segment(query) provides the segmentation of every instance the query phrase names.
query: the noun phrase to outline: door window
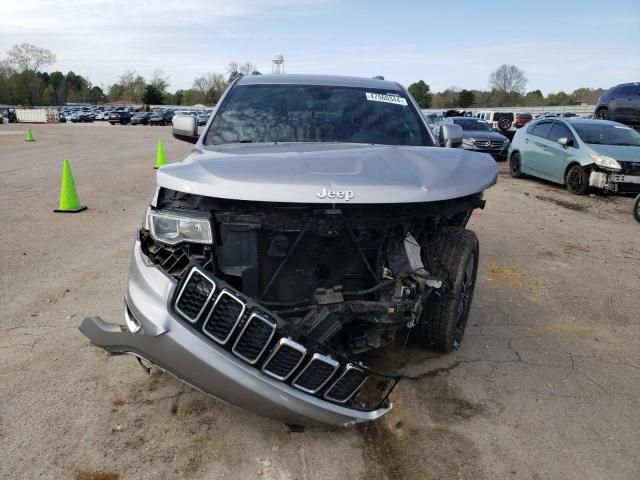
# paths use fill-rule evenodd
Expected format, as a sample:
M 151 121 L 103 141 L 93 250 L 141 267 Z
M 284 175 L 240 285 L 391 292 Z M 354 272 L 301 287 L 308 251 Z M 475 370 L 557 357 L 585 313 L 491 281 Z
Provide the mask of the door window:
M 548 140 L 555 142 L 560 138 L 564 137 L 568 139 L 573 140 L 573 144 L 575 147 L 576 142 L 574 137 L 569 129 L 562 123 L 557 122 L 553 124 L 553 125 L 548 136 Z
M 547 138 L 552 126 L 552 122 L 542 122 L 540 123 L 535 125 L 531 133 L 533 135 L 544 138 Z
M 627 85 L 617 88 L 615 93 L 620 96 L 630 96 L 635 93 L 635 89 L 633 85 Z

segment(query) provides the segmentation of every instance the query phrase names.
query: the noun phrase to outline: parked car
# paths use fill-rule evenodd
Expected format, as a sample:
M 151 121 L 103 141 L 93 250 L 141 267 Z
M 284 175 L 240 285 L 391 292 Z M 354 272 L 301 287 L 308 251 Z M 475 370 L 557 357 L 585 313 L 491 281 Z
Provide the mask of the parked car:
M 617 85 L 609 90 L 598 99 L 595 111 L 595 116 L 600 119 L 608 119 L 629 125 L 640 125 L 640 82 L 634 82 Z
M 118 124 L 125 125 L 131 122 L 131 118 L 132 118 L 131 114 L 127 111 L 114 111 L 109 114 L 108 119 L 109 123 L 112 125 Z
M 496 183 L 499 168 L 489 156 L 457 148 L 438 148 L 415 101 L 400 84 L 377 79 L 308 75 L 243 76 L 227 89 L 207 127 L 199 137 L 197 119 L 189 115 L 174 118 L 173 136 L 197 145 L 183 160 L 158 169 L 156 194 L 148 207 L 134 247 L 125 304 L 125 330 L 98 317 L 84 319 L 80 330 L 95 344 L 114 354 L 133 352 L 201 390 L 236 405 L 296 425 L 348 425 L 377 418 L 391 410 L 387 397 L 400 377 L 376 372 L 368 367 L 360 353 L 386 345 L 411 331 L 414 343 L 443 352 L 458 348 L 464 333 L 475 286 L 479 255 L 477 235 L 464 227 L 475 208 L 483 208 L 482 192 Z M 461 144 L 461 127 L 445 123 L 441 130 L 448 146 Z
M 79 112 L 74 115 L 70 119 L 72 123 L 89 123 L 94 122 L 94 118 L 93 114 L 85 112 Z
M 565 185 L 570 194 L 585 194 L 590 186 L 608 192 L 640 192 L 640 134 L 629 127 L 617 122 L 597 120 L 590 120 L 574 117 L 565 119 L 544 119 L 533 122 L 529 126 L 518 131 L 514 137 L 509 153 L 511 175 L 516 178 L 529 175 Z
M 149 118 L 149 125 L 160 125 L 164 126 L 170 124 L 175 113 L 171 110 L 155 110 Z
M 553 118 L 558 117 L 558 114 L 557 113 L 549 112 L 542 112 L 544 113 L 537 114 L 535 117 L 535 119 L 548 118 Z
M 207 122 L 210 116 L 210 113 L 204 112 L 198 112 L 197 117 L 198 121 L 198 125 L 201 126 L 206 125 Z
M 516 129 L 518 129 L 524 126 L 533 120 L 533 117 L 531 113 L 516 113 L 515 116 L 514 125 Z
M 149 120 L 152 114 L 149 112 L 139 112 L 134 114 L 131 118 L 131 125 L 147 125 L 149 124 Z
M 496 128 L 502 132 L 515 131 L 516 129 L 514 124 L 515 118 L 515 114 L 512 112 L 484 111 L 476 113 L 476 117 L 486 121 L 490 124 L 492 128 Z
M 508 138 L 492 129 L 490 125 L 485 121 L 480 119 L 467 117 L 448 117 L 443 119 L 443 124 L 453 124 L 458 125 L 462 128 L 463 138 L 462 148 L 481 153 L 487 153 L 497 160 L 506 160 L 510 142 Z
M 96 113 L 95 120 L 98 121 L 107 121 L 110 113 L 109 111 L 104 111 L 97 114 Z

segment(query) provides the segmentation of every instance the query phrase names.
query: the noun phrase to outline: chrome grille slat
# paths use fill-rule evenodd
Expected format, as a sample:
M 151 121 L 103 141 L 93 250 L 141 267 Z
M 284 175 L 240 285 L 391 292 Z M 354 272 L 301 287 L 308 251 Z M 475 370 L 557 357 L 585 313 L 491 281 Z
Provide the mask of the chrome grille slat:
M 225 288 L 218 296 L 213 306 L 202 327 L 202 331 L 209 337 L 218 343 L 224 345 L 232 335 L 245 312 L 246 306 L 245 302 L 240 298 Z M 233 313 L 234 319 L 231 326 L 222 325 L 223 319 L 221 318 L 216 322 L 216 315 L 225 315 L 221 311 L 223 307 L 223 303 L 228 299 L 232 299 L 230 300 L 240 306 L 240 313 L 228 312 Z M 215 329 L 222 334 L 226 329 L 226 334 L 222 335 L 216 335 Z M 229 310 L 230 306 L 224 305 L 225 310 Z
M 353 364 L 348 364 L 341 376 L 328 388 L 324 395 L 325 399 L 339 403 L 345 403 L 353 396 L 367 379 L 367 377 L 364 370 Z M 339 395 L 339 390 L 346 388 L 348 393 L 347 395 Z M 359 375 L 363 378 L 360 380 Z
M 263 365 L 262 371 L 268 375 L 279 380 L 284 381 L 296 370 L 303 361 L 307 351 L 305 347 L 287 338 L 281 338 L 276 346 L 272 351 Z M 283 375 L 279 375 L 275 370 L 277 366 L 275 364 L 278 360 L 278 355 L 282 356 L 287 349 L 300 353 L 300 357 L 296 362 L 294 354 L 294 364 L 291 366 L 287 365 L 290 361 L 290 359 L 284 359 L 280 360 L 281 364 L 284 361 L 287 372 Z
M 276 324 L 265 316 L 256 312 L 253 312 L 248 319 L 233 346 L 232 351 L 235 355 L 241 358 L 251 364 L 255 364 L 263 354 L 275 334 L 276 328 Z M 247 350 L 254 346 L 248 344 L 248 340 L 244 337 L 248 334 L 254 334 L 256 330 L 249 330 L 250 326 L 253 329 L 252 325 L 256 325 L 258 335 L 260 336 L 259 340 L 262 344 L 259 351 L 254 354 L 253 358 L 245 354 Z M 269 329 L 267 337 L 265 337 L 259 330 L 266 325 Z M 261 322 L 261 325 L 255 324 L 252 322 Z M 240 350 L 245 350 L 244 352 Z
M 314 394 L 321 390 L 331 378 L 339 367 L 339 363 L 331 358 L 315 352 L 311 359 L 301 372 L 296 376 L 292 383 L 293 386 L 307 393 Z M 308 388 L 301 384 L 305 379 L 305 376 L 309 377 L 310 368 L 313 368 L 316 362 L 318 362 L 329 366 L 328 374 L 324 375 L 322 381 L 314 383 L 314 388 Z
M 174 305 L 176 311 L 190 323 L 196 323 L 199 319 L 216 290 L 216 283 L 197 267 L 193 267 L 189 273 L 180 291 L 176 297 Z M 204 300 L 198 299 L 188 299 L 186 295 L 198 295 L 202 296 L 202 292 L 197 291 L 192 293 L 187 289 L 194 288 L 197 290 L 198 286 L 190 287 L 190 284 L 194 279 L 196 275 L 202 279 L 198 280 L 204 282 L 211 284 L 210 290 Z M 198 314 L 194 316 L 185 311 L 185 304 L 181 309 L 179 305 L 183 302 L 198 302 L 203 304 L 198 310 Z

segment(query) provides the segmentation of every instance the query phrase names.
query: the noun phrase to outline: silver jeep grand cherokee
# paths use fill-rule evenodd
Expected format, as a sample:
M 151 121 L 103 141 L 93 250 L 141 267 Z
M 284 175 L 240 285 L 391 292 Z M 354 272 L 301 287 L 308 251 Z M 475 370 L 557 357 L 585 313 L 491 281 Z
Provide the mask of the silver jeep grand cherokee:
M 266 75 L 240 78 L 228 88 L 200 136 L 195 117 L 175 118 L 173 136 L 196 144 L 194 150 L 181 161 L 162 167 L 157 174 L 157 187 L 135 242 L 125 301 L 125 328 L 96 317 L 86 318 L 79 329 L 94 343 L 112 354 L 131 354 L 172 374 L 196 388 L 232 404 L 296 425 L 342 425 L 376 419 L 390 410 L 389 395 L 400 375 L 376 371 L 365 364 L 361 354 L 410 335 L 414 342 L 445 353 L 458 347 L 465 329 L 475 286 L 479 252 L 476 234 L 464 228 L 474 208 L 484 208 L 483 191 L 496 183 L 498 170 L 490 155 L 437 146 L 415 102 L 402 86 L 385 80 L 330 76 Z M 462 133 L 457 125 L 443 125 L 441 142 L 453 148 L 462 142 Z

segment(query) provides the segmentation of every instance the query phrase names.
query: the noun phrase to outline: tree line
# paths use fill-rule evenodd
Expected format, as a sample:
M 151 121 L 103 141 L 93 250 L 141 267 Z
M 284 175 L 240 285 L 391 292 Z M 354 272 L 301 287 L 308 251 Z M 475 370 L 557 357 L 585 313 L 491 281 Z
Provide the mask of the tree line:
M 410 85 L 409 90 L 421 108 L 445 109 L 458 107 L 463 108 L 470 108 L 520 106 L 524 107 L 543 106 L 568 106 L 580 103 L 595 104 L 597 100 L 607 90 L 600 88 L 579 88 L 570 93 L 562 91 L 545 95 L 538 89 L 526 92 L 527 79 L 524 72 L 516 66 L 504 64 L 492 72 L 489 78 L 489 84 L 490 90 L 469 90 L 453 86 L 441 92 L 434 93 L 430 91 L 430 87 L 422 80 Z
M 103 91 L 103 87 L 93 85 L 88 78 L 70 71 L 65 74 L 59 71 L 43 72 L 43 68 L 56 62 L 56 57 L 50 50 L 24 43 L 12 47 L 7 53 L 7 58 L 0 62 L 0 104 L 9 104 L 33 106 L 42 105 L 62 105 L 73 102 L 98 104 L 108 102 L 159 105 L 192 105 L 197 104 L 214 105 L 230 83 L 240 76 L 261 74 L 252 62 L 229 62 L 225 73 L 208 72 L 194 79 L 192 87 L 169 92 L 169 79 L 162 70 L 154 70 L 148 80 L 134 70 L 125 71 L 116 82 Z M 524 72 L 516 66 L 505 64 L 496 69 L 489 77 L 489 91 L 463 89 L 453 86 L 441 92 L 431 92 L 428 84 L 423 80 L 410 84 L 409 90 L 421 108 L 454 108 L 514 106 L 557 106 L 572 105 L 582 102 L 593 105 L 606 90 L 600 89 L 580 88 L 570 93 L 561 91 L 544 96 L 540 90 L 526 91 L 527 79 Z
M 49 50 L 25 43 L 20 45 L 14 45 L 7 53 L 7 57 L 0 62 L 0 104 L 33 106 L 46 105 L 64 105 L 68 103 L 128 103 L 158 105 L 186 105 L 203 104 L 212 105 L 216 103 L 229 84 L 240 76 L 261 74 L 252 62 L 241 63 L 234 60 L 228 64 L 225 74 L 212 72 L 208 72 L 194 79 L 192 88 L 169 92 L 169 79 L 160 68 L 153 71 L 150 78 L 146 79 L 134 70 L 127 70 L 111 85 L 105 91 L 102 87 L 93 85 L 89 79 L 71 71 L 65 74 L 59 71 L 49 72 L 41 71 L 45 67 L 56 62 L 56 56 Z

